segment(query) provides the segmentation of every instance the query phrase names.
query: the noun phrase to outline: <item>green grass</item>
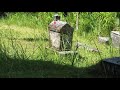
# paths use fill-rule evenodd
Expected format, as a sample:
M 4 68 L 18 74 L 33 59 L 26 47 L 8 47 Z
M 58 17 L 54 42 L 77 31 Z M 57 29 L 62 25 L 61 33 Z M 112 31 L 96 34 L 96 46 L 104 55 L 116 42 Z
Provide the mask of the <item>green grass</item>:
M 98 48 L 101 52 L 100 53 L 90 52 L 83 48 L 79 48 L 78 50 L 78 54 L 75 59 L 74 65 L 72 67 L 72 56 L 66 56 L 68 57 L 62 56 L 62 57 L 58 55 L 55 51 L 50 48 L 49 47 L 49 36 L 47 27 L 47 22 L 50 22 L 52 14 L 52 12 L 47 14 L 51 15 L 47 19 L 47 15 L 40 13 L 38 14 L 39 18 L 33 15 L 31 15 L 27 13 L 22 13 L 18 13 L 12 14 L 8 17 L 0 20 L 0 71 L 0 78 L 5 77 L 12 78 L 10 77 L 19 78 L 25 78 L 29 77 L 34 78 L 49 78 L 53 77 L 58 78 L 75 78 L 73 77 L 82 78 L 105 77 L 103 71 L 101 67 L 101 59 L 120 56 L 120 52 L 119 49 L 117 49 L 111 46 L 112 45 L 100 44 L 98 42 L 97 36 L 95 33 L 91 33 L 86 35 L 83 34 L 79 35 L 79 31 L 74 30 L 73 41 L 73 45 L 72 50 L 75 50 L 75 45 L 77 41 L 90 45 L 92 47 Z

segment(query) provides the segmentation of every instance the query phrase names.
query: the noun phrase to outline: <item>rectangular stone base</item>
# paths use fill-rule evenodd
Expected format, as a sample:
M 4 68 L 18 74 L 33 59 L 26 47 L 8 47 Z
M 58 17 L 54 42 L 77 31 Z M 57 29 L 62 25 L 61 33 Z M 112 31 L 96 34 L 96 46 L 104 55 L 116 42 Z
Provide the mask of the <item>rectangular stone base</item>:
M 72 54 L 70 55 L 78 54 L 78 52 L 76 51 L 59 51 L 59 53 L 58 51 L 59 55 L 67 55 Z

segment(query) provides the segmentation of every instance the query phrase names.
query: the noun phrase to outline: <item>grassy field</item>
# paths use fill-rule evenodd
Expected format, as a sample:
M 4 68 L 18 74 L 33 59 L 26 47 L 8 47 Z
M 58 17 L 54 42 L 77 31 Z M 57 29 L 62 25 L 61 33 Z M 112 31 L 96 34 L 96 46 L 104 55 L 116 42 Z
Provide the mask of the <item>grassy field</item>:
M 50 20 L 48 22 L 45 18 L 46 21 L 40 19 L 43 19 L 47 16 L 41 15 L 40 14 L 38 19 L 36 16 L 25 14 L 21 12 L 21 13 L 12 14 L 5 18 L 0 19 L 0 77 L 3 78 L 3 77 L 8 78 L 101 78 L 105 77 L 103 68 L 101 68 L 101 63 L 102 59 L 108 58 L 111 57 L 115 57 L 120 56 L 120 49 L 115 49 L 117 48 L 112 47 L 111 42 L 110 45 L 104 44 L 100 44 L 99 45 L 97 36 L 93 33 L 92 33 L 85 35 L 79 35 L 78 32 L 80 31 L 76 30 L 74 31 L 73 40 L 73 45 L 72 50 L 75 50 L 75 45 L 77 41 L 84 43 L 101 51 L 102 52 L 91 52 L 84 48 L 78 48 L 78 54 L 75 58 L 74 60 L 74 64 L 72 65 L 73 60 L 73 56 L 59 56 L 57 52 L 49 48 L 49 35 L 47 27 Z M 51 12 L 48 18 L 52 16 Z

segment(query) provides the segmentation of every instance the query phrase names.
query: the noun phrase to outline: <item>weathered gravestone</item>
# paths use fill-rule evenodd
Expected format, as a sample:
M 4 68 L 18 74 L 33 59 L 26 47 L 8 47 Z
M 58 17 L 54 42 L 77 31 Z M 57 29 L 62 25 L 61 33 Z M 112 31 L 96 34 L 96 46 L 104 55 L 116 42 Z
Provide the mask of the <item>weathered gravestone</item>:
M 60 20 L 60 16 L 59 15 L 55 15 L 54 18 L 54 20 L 50 23 L 48 29 L 49 27 L 49 32 L 50 46 L 51 47 L 59 51 L 67 51 L 71 50 L 72 45 L 73 31 L 74 31 L 73 27 L 70 26 L 67 22 L 61 21 Z
M 102 44 L 102 43 L 109 44 L 109 37 L 103 37 L 99 36 L 98 38 L 98 42 Z
M 58 54 L 63 57 L 64 56 L 70 56 L 71 59 L 72 57 L 72 66 L 74 63 L 74 61 L 77 54 L 78 54 L 77 51 L 71 51 L 72 47 L 72 43 L 73 35 L 74 28 L 72 27 L 66 22 L 60 20 L 60 16 L 56 14 L 55 16 L 54 14 L 54 20 L 50 23 L 48 27 L 49 31 L 49 43 L 50 47 L 56 50 L 57 50 Z
M 114 45 L 116 48 L 120 48 L 120 31 L 111 31 L 111 35 L 113 47 Z

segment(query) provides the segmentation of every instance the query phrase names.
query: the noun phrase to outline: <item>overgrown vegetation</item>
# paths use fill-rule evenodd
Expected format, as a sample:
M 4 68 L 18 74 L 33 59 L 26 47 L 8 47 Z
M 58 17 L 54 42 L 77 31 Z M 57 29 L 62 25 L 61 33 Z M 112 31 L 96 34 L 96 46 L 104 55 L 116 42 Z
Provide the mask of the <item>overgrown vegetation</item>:
M 72 50 L 75 50 L 75 46 L 76 42 L 81 42 L 89 45 L 92 47 L 96 48 L 102 52 L 91 52 L 87 50 L 84 48 L 79 48 L 78 50 L 79 54 L 75 57 L 73 67 L 72 65 L 73 59 L 74 57 L 70 55 L 71 56 L 59 56 L 56 51 L 52 50 L 49 46 L 48 25 L 53 19 L 54 12 L 34 12 L 36 13 L 30 12 L 9 12 L 11 13 L 7 13 L 7 17 L 3 18 L 0 19 L 0 73 L 0 77 L 43 77 L 41 78 L 48 77 L 71 77 L 69 78 L 76 77 L 89 77 L 87 78 L 94 77 L 104 77 L 104 73 L 100 65 L 101 60 L 105 58 L 111 57 L 120 56 L 120 49 L 114 48 L 111 43 L 111 41 L 109 45 L 103 44 L 99 44 L 98 41 L 98 36 L 109 36 L 110 32 L 111 31 L 116 27 L 120 26 L 119 25 L 118 21 L 116 20 L 117 14 L 116 12 L 92 12 L 94 13 L 86 12 L 80 12 L 79 15 L 79 30 L 75 30 L 74 32 L 73 39 L 73 45 Z M 69 12 L 67 17 L 64 17 L 62 11 L 57 13 L 61 16 L 61 20 L 66 21 L 72 26 L 75 28 L 76 26 L 76 12 Z

